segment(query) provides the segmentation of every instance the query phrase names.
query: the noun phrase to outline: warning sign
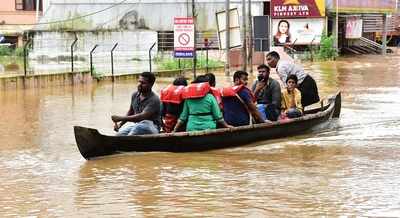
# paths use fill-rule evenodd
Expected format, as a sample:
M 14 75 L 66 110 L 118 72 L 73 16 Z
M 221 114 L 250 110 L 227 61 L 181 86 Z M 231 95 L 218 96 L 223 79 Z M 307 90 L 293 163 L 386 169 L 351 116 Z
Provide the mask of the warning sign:
M 174 56 L 177 58 L 192 58 L 194 53 L 194 27 L 193 18 L 191 17 L 175 17 L 174 20 Z

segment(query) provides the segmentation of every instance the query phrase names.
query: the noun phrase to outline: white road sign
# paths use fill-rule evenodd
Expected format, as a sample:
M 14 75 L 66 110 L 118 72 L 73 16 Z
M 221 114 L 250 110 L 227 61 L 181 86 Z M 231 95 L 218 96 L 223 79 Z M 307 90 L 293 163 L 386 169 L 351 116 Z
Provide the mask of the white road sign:
M 194 53 L 194 27 L 193 18 L 191 17 L 175 17 L 174 20 L 174 56 L 177 58 L 192 58 Z

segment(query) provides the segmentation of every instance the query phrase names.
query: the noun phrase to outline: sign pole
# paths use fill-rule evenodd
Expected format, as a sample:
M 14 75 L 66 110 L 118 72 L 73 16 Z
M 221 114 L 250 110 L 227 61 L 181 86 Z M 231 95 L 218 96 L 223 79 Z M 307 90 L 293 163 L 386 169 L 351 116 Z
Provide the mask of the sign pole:
M 195 8 L 195 0 L 192 0 L 192 13 L 193 21 L 194 29 L 193 27 L 194 34 L 193 41 L 194 45 L 193 56 L 193 75 L 195 79 L 196 77 L 196 67 L 197 63 L 196 46 L 196 22 L 197 18 Z
M 242 70 L 246 72 L 247 70 L 247 52 L 246 27 L 246 0 L 242 0 L 242 27 L 243 25 L 242 34 L 243 38 L 242 49 Z
M 230 0 L 225 0 L 225 13 L 226 17 L 225 36 L 226 44 L 225 42 L 226 58 L 225 71 L 225 75 L 228 76 L 230 75 L 229 69 L 230 65 L 229 57 L 230 43 L 230 19 L 229 12 L 230 4 Z
M 339 29 L 338 24 L 339 26 L 339 0 L 336 0 L 336 12 L 335 29 L 335 33 L 336 31 L 335 36 L 336 34 L 335 39 L 335 46 L 337 53 L 339 50 L 339 45 L 338 40 L 339 40 L 338 36 L 339 38 L 339 32 L 338 34 Z
M 248 24 L 249 24 L 248 28 L 249 44 L 248 42 L 249 47 L 248 58 L 248 62 L 250 66 L 250 74 L 254 73 L 253 72 L 253 63 L 252 59 L 253 53 L 253 36 L 252 29 L 253 29 L 252 25 L 252 21 L 251 4 L 251 0 L 248 0 Z

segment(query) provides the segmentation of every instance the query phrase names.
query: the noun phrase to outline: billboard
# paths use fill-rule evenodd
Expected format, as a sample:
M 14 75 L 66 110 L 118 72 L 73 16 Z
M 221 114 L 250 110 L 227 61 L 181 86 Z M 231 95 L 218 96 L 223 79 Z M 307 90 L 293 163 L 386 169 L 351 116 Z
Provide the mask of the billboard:
M 325 17 L 325 0 L 271 0 L 271 18 L 294 18 L 315 17 Z
M 303 19 L 272 19 L 272 30 L 273 42 L 275 46 L 287 44 L 303 45 L 316 44 L 320 44 L 321 36 L 325 27 L 325 18 L 307 18 Z

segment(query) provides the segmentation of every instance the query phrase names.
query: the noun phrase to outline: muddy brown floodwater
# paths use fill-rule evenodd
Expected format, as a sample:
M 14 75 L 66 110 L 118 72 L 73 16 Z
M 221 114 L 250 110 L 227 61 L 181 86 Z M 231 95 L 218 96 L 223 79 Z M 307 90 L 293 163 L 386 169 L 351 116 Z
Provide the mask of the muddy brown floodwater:
M 75 143 L 72 126 L 77 125 L 93 127 L 107 134 L 112 134 L 111 113 L 125 113 L 128 107 L 130 96 L 136 85 L 133 80 L 114 84 L 86 85 L 75 87 L 60 87 L 0 92 L 0 217 L 264 217 L 357 216 L 400 217 L 400 60 L 400 56 L 362 56 L 342 58 L 335 62 L 305 64 L 306 68 L 317 81 L 322 97 L 341 89 L 343 96 L 341 119 L 332 124 L 331 128 L 300 136 L 268 141 L 243 147 L 208 152 L 176 154 L 172 153 L 130 153 L 87 161 L 82 158 Z M 218 84 L 225 84 L 231 79 L 218 75 Z M 157 91 L 167 83 L 160 82 L 156 86 Z

